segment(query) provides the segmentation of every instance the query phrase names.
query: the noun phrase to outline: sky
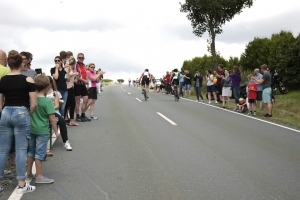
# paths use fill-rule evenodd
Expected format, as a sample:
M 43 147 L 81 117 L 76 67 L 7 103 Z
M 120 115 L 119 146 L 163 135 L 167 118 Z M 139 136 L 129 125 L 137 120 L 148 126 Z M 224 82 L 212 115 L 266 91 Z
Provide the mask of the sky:
M 199 38 L 193 34 L 190 22 L 186 17 L 186 13 L 180 13 L 180 2 L 184 3 L 184 0 L 49 0 L 11 0 L 7 1 L 1 0 L 0 5 L 1 14 L 0 21 L 0 49 L 8 53 L 12 49 L 19 51 L 30 51 L 33 55 L 32 69 L 41 68 L 46 74 L 50 75 L 50 68 L 54 66 L 54 58 L 63 50 L 73 52 L 76 57 L 78 53 L 84 53 L 85 57 L 84 64 L 95 63 L 96 68 L 100 68 L 106 72 L 104 77 L 115 81 L 120 78 L 125 80 L 138 78 L 146 67 L 157 78 L 162 77 L 166 72 L 176 68 L 181 69 L 184 60 L 188 60 L 208 54 L 207 49 L 208 33 Z M 296 37 L 300 32 L 300 27 L 297 22 L 300 17 L 300 0 L 255 0 L 252 7 L 244 9 L 240 15 L 236 15 L 231 21 L 223 25 L 223 33 L 216 36 L 216 50 L 227 60 L 230 56 L 239 57 L 244 52 L 246 45 L 256 37 L 270 37 L 273 33 L 277 33 L 281 30 L 292 31 Z

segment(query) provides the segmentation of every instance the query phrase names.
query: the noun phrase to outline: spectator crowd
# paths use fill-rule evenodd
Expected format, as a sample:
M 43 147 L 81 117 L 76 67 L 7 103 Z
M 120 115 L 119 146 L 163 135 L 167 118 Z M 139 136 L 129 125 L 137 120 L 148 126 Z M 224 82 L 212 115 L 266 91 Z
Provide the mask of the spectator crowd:
M 76 60 L 71 51 L 61 51 L 58 56 L 53 57 L 54 66 L 50 71 L 50 76 L 47 76 L 43 73 L 41 68 L 32 69 L 33 55 L 29 52 L 19 52 L 12 50 L 7 53 L 0 49 L 0 196 L 9 184 L 13 174 L 10 170 L 6 170 L 7 162 L 9 159 L 10 168 L 15 170 L 18 183 L 16 191 L 21 194 L 35 191 L 35 186 L 30 185 L 28 180 L 35 179 L 35 184 L 46 184 L 53 183 L 54 180 L 43 175 L 42 169 L 42 165 L 47 156 L 54 156 L 47 148 L 49 136 L 52 137 L 51 132 L 49 127 L 52 127 L 53 131 L 57 138 L 61 136 L 63 143 L 63 149 L 67 151 L 72 151 L 70 140 L 68 136 L 68 126 L 78 127 L 80 122 L 88 122 L 99 119 L 94 115 L 95 103 L 102 90 L 102 84 L 104 71 L 100 69 L 96 70 L 94 62 L 87 65 L 83 64 L 85 58 L 83 53 L 78 53 Z M 32 168 L 35 161 L 36 174 L 32 174 Z M 90 117 L 86 117 L 86 113 L 89 108 L 90 113 Z
M 222 107 L 226 108 L 225 103 L 230 110 L 230 99 L 233 97 L 236 105 L 232 110 L 239 112 L 248 112 L 247 115 L 256 115 L 257 104 L 259 104 L 259 108 L 262 109 L 262 103 L 265 104 L 267 112 L 263 117 L 272 117 L 273 102 L 273 98 L 271 86 L 272 82 L 270 71 L 267 65 L 263 64 L 260 69 L 256 68 L 253 75 L 249 74 L 247 77 L 248 81 L 245 86 L 245 88 L 243 88 L 241 73 L 239 67 L 235 66 L 232 71 L 225 69 L 222 64 L 218 64 L 218 70 L 207 70 L 204 76 L 197 70 L 194 75 L 190 74 L 189 70 L 184 70 L 183 73 L 179 73 L 179 96 L 184 97 L 191 97 L 191 89 L 193 85 L 198 103 L 200 100 L 204 102 L 202 91 L 203 87 L 206 86 L 207 100 L 209 105 L 214 100 L 216 104 L 222 103 Z M 155 92 L 165 92 L 165 94 L 172 94 L 172 87 L 174 79 L 177 75 L 177 69 L 175 69 L 170 72 L 168 71 L 160 79 L 161 85 L 154 88 Z M 248 99 L 241 97 L 240 91 L 244 89 Z

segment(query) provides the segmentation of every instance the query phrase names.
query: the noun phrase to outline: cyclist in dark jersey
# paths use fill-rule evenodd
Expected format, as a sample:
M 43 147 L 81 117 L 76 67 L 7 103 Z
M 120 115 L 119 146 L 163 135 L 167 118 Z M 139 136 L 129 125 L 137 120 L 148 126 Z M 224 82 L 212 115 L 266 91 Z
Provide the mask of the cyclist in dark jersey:
M 148 69 L 145 69 L 145 70 L 141 75 L 139 79 L 139 82 L 141 82 L 141 88 L 143 92 L 144 85 L 146 84 L 147 97 L 149 98 L 149 84 L 151 80 L 152 75 L 150 74 Z
M 179 84 L 180 74 L 178 71 L 178 69 L 174 69 L 171 75 L 171 82 L 172 92 L 174 89 L 174 85 L 177 85 L 177 90 L 178 91 L 177 94 L 179 94 L 180 88 L 179 86 L 178 88 Z M 179 99 L 179 96 L 178 97 Z

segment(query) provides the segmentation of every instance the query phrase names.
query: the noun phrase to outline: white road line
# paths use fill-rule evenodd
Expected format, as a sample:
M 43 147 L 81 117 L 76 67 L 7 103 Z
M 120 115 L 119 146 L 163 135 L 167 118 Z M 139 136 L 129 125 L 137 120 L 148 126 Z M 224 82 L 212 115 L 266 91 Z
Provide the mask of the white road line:
M 142 102 L 140 99 L 136 98 L 135 98 L 137 101 Z
M 176 127 L 177 124 L 165 116 L 159 112 L 156 113 L 159 115 L 167 121 L 173 125 L 175 125 Z
M 128 92 L 129 95 L 132 94 Z
M 12 194 L 10 196 L 8 200 L 21 200 L 22 196 L 24 195 L 22 194 L 18 194 L 17 191 L 17 187 L 16 187 Z M 36 174 L 36 170 L 35 163 L 34 161 L 32 168 L 32 173 L 35 174 Z M 53 132 L 52 139 L 52 143 L 54 144 L 57 139 L 54 133 Z M 26 182 L 30 183 L 31 181 L 32 180 L 28 181 L 26 179 Z M 48 141 L 48 148 L 49 146 L 49 142 L 51 141 Z

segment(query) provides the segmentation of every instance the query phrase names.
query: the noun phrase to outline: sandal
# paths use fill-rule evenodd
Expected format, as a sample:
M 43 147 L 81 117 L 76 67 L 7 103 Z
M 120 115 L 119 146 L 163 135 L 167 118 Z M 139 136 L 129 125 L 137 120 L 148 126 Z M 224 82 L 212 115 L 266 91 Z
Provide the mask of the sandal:
M 75 122 L 70 122 L 69 126 L 79 126 L 79 124 Z
M 47 157 L 52 157 L 53 156 L 53 152 L 52 154 L 48 149 L 46 153 Z

